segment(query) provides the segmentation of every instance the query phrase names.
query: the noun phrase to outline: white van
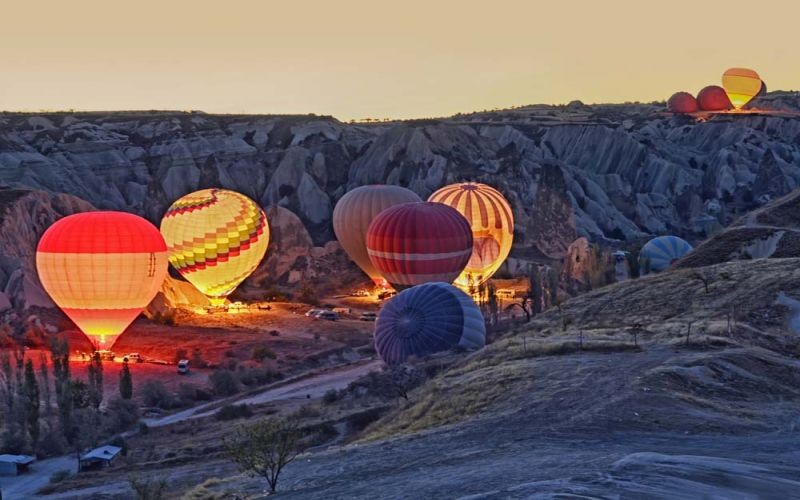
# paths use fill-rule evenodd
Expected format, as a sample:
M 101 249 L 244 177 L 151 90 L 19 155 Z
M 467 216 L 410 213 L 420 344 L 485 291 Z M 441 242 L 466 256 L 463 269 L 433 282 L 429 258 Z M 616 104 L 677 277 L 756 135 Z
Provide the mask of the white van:
M 180 374 L 188 374 L 189 372 L 189 360 L 183 359 L 177 363 L 177 373 Z

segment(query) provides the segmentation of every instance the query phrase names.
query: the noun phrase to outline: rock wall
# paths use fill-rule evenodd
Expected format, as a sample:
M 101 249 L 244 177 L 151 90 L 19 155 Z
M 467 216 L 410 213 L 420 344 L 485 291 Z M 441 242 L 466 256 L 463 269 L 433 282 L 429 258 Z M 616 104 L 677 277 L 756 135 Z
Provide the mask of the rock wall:
M 171 112 L 0 114 L 0 183 L 13 188 L 67 194 L 73 205 L 51 210 L 50 217 L 82 207 L 125 210 L 140 214 L 157 224 L 168 205 L 183 194 L 202 188 L 218 186 L 244 192 L 270 211 L 274 231 L 268 260 L 248 282 L 251 288 L 266 285 L 268 275 L 275 284 L 289 285 L 314 277 L 320 262 L 336 265 L 342 253 L 328 243 L 333 240 L 331 209 L 348 188 L 369 183 L 391 183 L 407 186 L 425 198 L 441 185 L 462 180 L 482 181 L 498 187 L 511 202 L 516 222 L 513 264 L 521 269 L 534 260 L 560 260 L 578 236 L 611 247 L 655 234 L 674 233 L 696 242 L 711 230 L 728 224 L 739 215 L 800 186 L 800 119 L 791 114 L 716 115 L 704 120 L 668 115 L 659 105 L 587 105 L 572 103 L 566 106 L 529 106 L 509 110 L 458 115 L 447 119 L 348 125 L 326 116 L 245 116 Z M 34 231 L 20 229 L 22 233 L 2 235 L 18 249 L 2 251 L 3 259 L 16 258 L 14 252 L 30 253 L 35 246 Z M 758 105 L 800 110 L 798 93 L 772 93 Z M 17 291 L 26 287 L 24 277 L 9 275 L 12 266 L 4 265 L 0 279 L 5 288 L 13 280 L 14 296 L 35 302 L 39 299 Z M 33 221 L 41 226 L 49 218 Z

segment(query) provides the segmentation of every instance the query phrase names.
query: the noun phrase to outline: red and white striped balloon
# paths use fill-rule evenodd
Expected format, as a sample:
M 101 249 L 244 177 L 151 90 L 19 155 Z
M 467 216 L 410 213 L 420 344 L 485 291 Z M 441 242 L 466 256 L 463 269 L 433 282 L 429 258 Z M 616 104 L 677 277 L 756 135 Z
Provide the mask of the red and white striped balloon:
M 367 250 L 371 262 L 391 285 L 398 290 L 428 282 L 441 282 L 452 283 L 466 266 L 472 253 L 473 239 L 469 223 L 456 209 L 440 203 L 418 202 L 398 205 L 382 211 L 369 226 L 367 233 Z

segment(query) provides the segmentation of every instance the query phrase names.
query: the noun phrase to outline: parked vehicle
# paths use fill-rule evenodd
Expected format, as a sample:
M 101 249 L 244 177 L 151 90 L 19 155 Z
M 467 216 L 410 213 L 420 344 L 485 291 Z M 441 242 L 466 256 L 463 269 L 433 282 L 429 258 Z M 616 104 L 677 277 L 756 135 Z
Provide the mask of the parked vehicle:
M 363 289 L 359 289 L 351 293 L 351 296 L 358 297 L 365 297 L 369 296 L 369 292 L 368 291 Z
M 101 360 L 106 361 L 114 361 L 115 357 L 115 353 L 109 350 L 99 350 L 95 352 L 99 355 Z
M 144 358 L 138 353 L 130 353 L 126 355 L 125 354 L 124 358 L 127 358 L 128 362 L 131 363 L 140 363 L 144 362 Z
M 373 312 L 366 312 L 361 314 L 359 319 L 362 321 L 376 321 L 377 319 L 377 314 Z
M 392 297 L 396 295 L 396 291 L 385 291 L 378 294 L 378 299 L 381 300 L 387 299 Z
M 189 372 L 189 360 L 183 359 L 177 363 L 177 373 L 180 374 L 188 374 Z
M 324 310 L 318 309 L 311 309 L 305 313 L 305 316 L 308 317 L 316 317 Z
M 339 319 L 339 315 L 336 313 L 332 311 L 322 311 L 316 318 L 331 321 L 336 321 Z

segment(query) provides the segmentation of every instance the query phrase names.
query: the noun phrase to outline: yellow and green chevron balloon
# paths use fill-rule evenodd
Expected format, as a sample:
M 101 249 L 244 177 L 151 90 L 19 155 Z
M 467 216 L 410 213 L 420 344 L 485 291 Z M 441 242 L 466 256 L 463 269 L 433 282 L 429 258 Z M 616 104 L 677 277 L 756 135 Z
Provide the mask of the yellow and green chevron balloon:
M 213 304 L 221 304 L 236 287 L 255 270 L 265 254 L 269 239 L 269 227 L 265 213 L 253 200 L 237 192 L 220 189 L 205 189 L 184 196 L 173 203 L 162 219 L 160 229 L 168 247 L 169 261 L 178 272 L 209 298 Z

